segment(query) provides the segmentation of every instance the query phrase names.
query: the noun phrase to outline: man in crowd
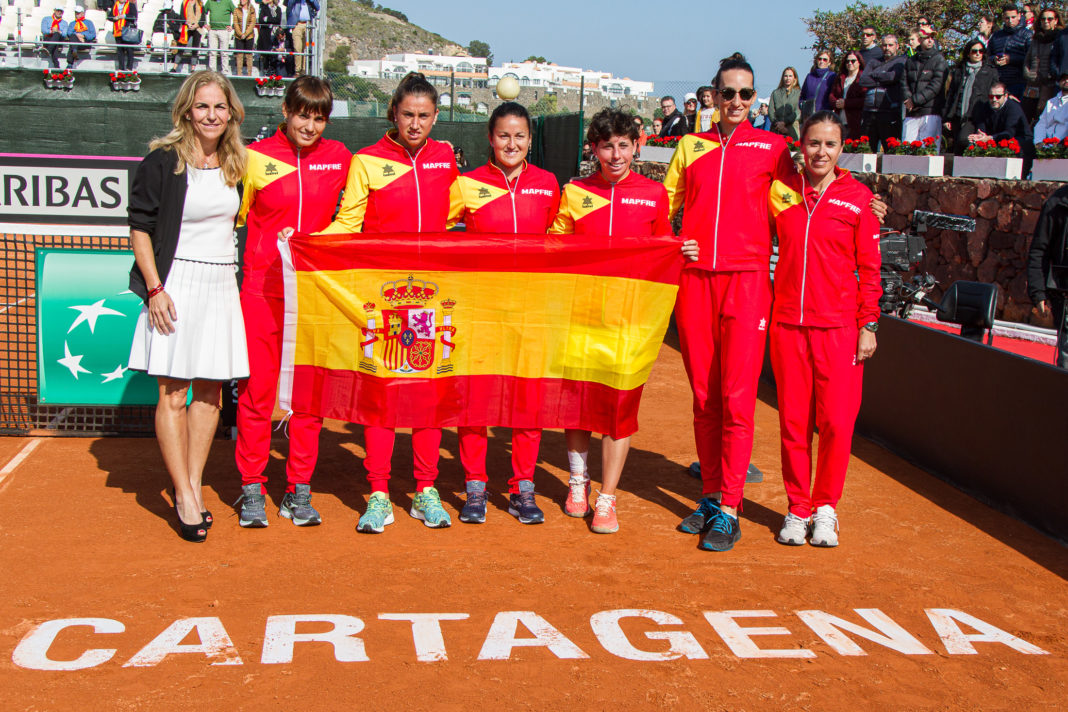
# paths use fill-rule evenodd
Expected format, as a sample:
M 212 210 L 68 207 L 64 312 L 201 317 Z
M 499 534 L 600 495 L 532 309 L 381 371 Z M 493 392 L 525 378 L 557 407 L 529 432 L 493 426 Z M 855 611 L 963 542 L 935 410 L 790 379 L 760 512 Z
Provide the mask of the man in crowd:
M 882 61 L 883 57 L 883 50 L 879 43 L 876 29 L 871 26 L 864 26 L 861 32 L 861 47 L 858 51 L 864 59 L 865 66 L 871 65 L 874 61 Z
M 997 68 L 1000 81 L 1006 85 L 1010 94 L 1018 98 L 1022 97 L 1026 82 L 1023 72 L 1024 63 L 1032 38 L 1032 32 L 1021 21 L 1021 14 L 1014 4 L 1005 4 L 1002 9 L 1004 26 L 992 35 L 987 45 L 987 60 Z
M 658 118 L 654 118 L 652 121 L 652 135 L 659 137 L 661 133 L 662 129 L 663 123 L 662 119 Z
M 232 0 L 205 0 L 204 9 L 208 17 L 208 45 L 209 51 L 207 68 L 216 70 L 222 73 L 229 74 L 229 60 L 230 30 L 232 23 L 232 14 L 236 8 Z
M 1034 128 L 1034 141 L 1037 147 L 1046 139 L 1051 137 L 1062 141 L 1068 134 L 1068 68 L 1059 75 L 1058 83 L 1061 92 L 1048 101 Z
M 901 139 L 911 141 L 934 137 L 940 142 L 941 132 L 940 115 L 943 109 L 945 80 L 948 66 L 947 61 L 937 47 L 934 33 L 928 22 L 926 33 L 922 23 L 919 49 L 914 56 L 907 59 L 902 77 L 903 102 L 906 112 Z
M 309 24 L 315 17 L 319 9 L 318 0 L 290 0 L 287 6 L 287 24 L 291 29 L 291 34 L 295 56 L 294 69 L 295 76 L 301 76 L 306 72 L 305 52 L 307 29 Z
M 63 49 L 62 42 L 66 41 L 68 30 L 68 24 L 63 18 L 64 10 L 63 6 L 56 6 L 51 16 L 44 17 L 41 22 L 41 39 L 45 44 L 50 56 L 50 67 L 59 69 L 59 57 Z
M 69 24 L 66 40 L 70 44 L 67 59 L 67 69 L 73 68 L 78 59 L 80 45 L 91 46 L 96 40 L 96 29 L 92 21 L 85 17 L 85 7 L 78 5 L 74 7 L 75 17 L 74 21 Z
M 1045 203 L 1040 214 L 1029 250 L 1027 269 L 1028 293 L 1039 314 L 1045 316 L 1052 314 L 1057 334 L 1055 364 L 1062 369 L 1068 369 L 1068 324 L 1066 324 L 1065 301 L 1068 294 L 1068 214 L 1068 185 L 1054 192 Z
M 869 136 L 871 146 L 874 151 L 881 142 L 885 150 L 886 138 L 900 138 L 902 126 L 903 78 L 905 66 L 905 58 L 899 54 L 900 45 L 896 36 L 888 33 L 882 40 L 883 58 L 867 65 L 857 82 L 868 90 L 865 96 L 861 126 L 863 135 Z
M 979 105 L 973 117 L 978 132 L 967 137 L 973 143 L 980 141 L 998 141 L 1014 139 L 1019 143 L 1024 161 L 1022 175 L 1026 177 L 1030 171 L 1034 155 L 1034 146 L 1032 129 L 1019 102 L 1010 96 L 1004 83 L 999 81 L 991 86 L 989 94 L 990 105 Z
M 660 138 L 673 137 L 680 137 L 686 135 L 687 131 L 687 124 L 685 116 L 677 108 L 673 96 L 666 96 L 662 98 L 660 103 L 663 114 L 662 125 L 659 135 Z

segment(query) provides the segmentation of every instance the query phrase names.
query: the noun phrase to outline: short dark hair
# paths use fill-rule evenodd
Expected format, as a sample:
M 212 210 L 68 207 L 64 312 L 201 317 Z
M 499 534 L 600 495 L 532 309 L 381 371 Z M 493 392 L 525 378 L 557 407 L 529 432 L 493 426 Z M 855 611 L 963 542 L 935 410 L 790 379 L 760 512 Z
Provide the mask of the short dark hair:
M 665 95 L 660 98 L 660 103 L 662 103 L 666 100 L 670 100 L 673 104 L 676 103 L 676 102 L 673 96 L 669 95 Z
M 706 91 L 713 92 L 715 91 L 713 87 L 708 85 L 704 85 L 697 88 L 696 94 L 699 98 L 702 93 Z
M 994 23 L 994 18 L 991 14 L 987 13 L 983 13 L 979 16 L 978 20 L 984 20 L 992 24 Z
M 742 53 L 736 52 L 720 61 L 720 65 L 712 83 L 717 90 L 720 88 L 720 79 L 724 71 L 740 70 L 747 71 L 753 78 L 755 87 L 755 72 Z
M 840 139 L 844 137 L 844 130 L 842 120 L 836 112 L 826 110 L 822 110 L 813 114 L 803 123 L 799 136 L 803 140 L 808 130 L 815 125 L 825 123 L 831 123 L 838 127 L 840 135 Z
M 497 121 L 505 117 L 511 116 L 523 119 L 526 123 L 529 132 L 531 128 L 531 122 L 529 113 L 524 106 L 516 102 L 509 101 L 498 105 L 491 114 L 488 120 L 487 128 L 490 135 L 494 131 Z
M 1013 3 L 1004 3 L 1001 7 L 1001 12 L 1003 13 L 1011 11 L 1020 12 L 1020 9 L 1017 4 Z
M 293 114 L 303 112 L 320 115 L 329 120 L 333 104 L 333 96 L 330 81 L 311 75 L 303 75 L 292 82 L 286 92 L 283 103 L 288 113 Z
M 406 98 L 412 95 L 429 97 L 436 109 L 438 101 L 438 92 L 422 73 L 416 72 L 409 72 L 399 83 L 391 99 L 387 112 L 387 119 L 391 122 L 395 122 L 395 108 Z
M 620 109 L 604 108 L 595 114 L 591 120 L 587 133 L 587 139 L 592 145 L 610 139 L 614 136 L 622 136 L 636 142 L 639 137 L 639 132 L 633 121 L 633 115 Z

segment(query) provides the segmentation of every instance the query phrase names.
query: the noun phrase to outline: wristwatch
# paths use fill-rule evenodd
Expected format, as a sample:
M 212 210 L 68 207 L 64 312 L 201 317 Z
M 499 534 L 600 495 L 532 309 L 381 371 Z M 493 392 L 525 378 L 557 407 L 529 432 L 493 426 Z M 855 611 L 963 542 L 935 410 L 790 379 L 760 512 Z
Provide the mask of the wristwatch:
M 873 321 L 863 325 L 862 329 L 863 328 L 875 334 L 878 331 L 879 325 L 877 321 Z

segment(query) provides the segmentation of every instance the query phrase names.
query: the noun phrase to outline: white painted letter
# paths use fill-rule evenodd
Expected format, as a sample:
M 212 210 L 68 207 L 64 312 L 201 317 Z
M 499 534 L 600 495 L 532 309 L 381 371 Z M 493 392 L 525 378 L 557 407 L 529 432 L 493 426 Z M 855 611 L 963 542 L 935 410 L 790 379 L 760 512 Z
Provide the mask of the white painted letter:
M 48 652 L 60 632 L 66 628 L 78 626 L 88 626 L 93 628 L 95 633 L 102 634 L 107 633 L 112 634 L 125 632 L 125 628 L 122 622 L 104 618 L 73 618 L 47 621 L 33 628 L 17 645 L 12 655 L 13 664 L 23 668 L 47 671 L 74 671 L 94 667 L 110 660 L 117 651 L 113 649 L 90 649 L 74 660 L 66 661 L 57 661 L 48 657 Z
M 950 609 L 926 609 L 925 611 L 949 654 L 978 654 L 971 642 L 995 642 L 1004 644 L 1024 654 L 1041 655 L 1050 653 L 990 624 L 961 611 Z M 957 621 L 967 624 L 980 633 L 966 634 L 957 626 Z
M 131 658 L 123 667 L 144 667 L 157 665 L 170 654 L 197 654 L 220 658 L 211 665 L 242 665 L 243 663 L 232 641 L 219 618 L 213 617 L 178 619 Z M 182 644 L 181 642 L 195 629 L 200 640 L 201 644 Z
M 625 659 L 640 661 L 662 661 L 673 660 L 683 657 L 690 659 L 709 659 L 707 654 L 693 635 L 686 631 L 662 631 L 646 632 L 645 636 L 652 640 L 667 640 L 671 643 L 667 651 L 661 652 L 650 652 L 641 650 L 633 646 L 627 638 L 619 623 L 620 619 L 628 617 L 637 617 L 649 619 L 659 625 L 680 625 L 684 622 L 675 616 L 661 611 L 637 609 L 623 609 L 595 613 L 591 618 L 591 627 L 604 648 L 612 654 Z
M 497 614 L 478 657 L 479 660 L 509 660 L 513 647 L 532 646 L 546 647 L 558 657 L 564 659 L 584 659 L 589 657 L 577 646 L 539 615 L 529 611 L 505 611 Z M 516 639 L 517 624 L 521 622 L 536 638 Z
M 776 617 L 775 612 L 768 610 L 742 610 L 717 612 L 705 611 L 704 616 L 732 651 L 740 658 L 815 658 L 815 653 L 805 649 L 788 649 L 766 650 L 758 648 L 750 637 L 756 635 L 791 635 L 790 630 L 780 627 L 741 628 L 734 619 L 741 617 Z
M 411 621 L 413 636 L 418 661 L 429 662 L 448 660 L 440 624 L 441 620 L 464 620 L 469 618 L 469 614 L 440 614 L 428 613 L 390 614 L 379 614 L 378 618 L 382 620 L 401 621 Z
M 854 609 L 862 618 L 876 628 L 878 632 L 818 610 L 797 611 L 797 616 L 839 654 L 845 656 L 862 656 L 867 654 L 860 646 L 855 643 L 839 629 L 844 629 L 856 635 L 907 655 L 933 654 L 923 644 L 878 609 Z
M 364 622 L 356 617 L 345 615 L 325 614 L 321 615 L 293 615 L 271 616 L 267 619 L 261 663 L 266 664 L 292 663 L 295 642 L 326 642 L 333 645 L 335 658 L 338 662 L 365 662 L 369 660 L 366 654 L 363 641 L 355 636 L 364 629 Z M 333 624 L 332 630 L 316 633 L 295 633 L 296 625 L 303 622 L 324 622 Z

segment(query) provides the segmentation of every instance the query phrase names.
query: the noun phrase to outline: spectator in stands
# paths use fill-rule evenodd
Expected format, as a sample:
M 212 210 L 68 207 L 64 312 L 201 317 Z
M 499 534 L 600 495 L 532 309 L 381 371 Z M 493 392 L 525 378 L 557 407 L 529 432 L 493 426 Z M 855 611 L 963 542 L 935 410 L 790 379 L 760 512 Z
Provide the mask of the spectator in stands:
M 233 19 L 232 30 L 234 34 L 235 50 L 239 50 L 236 56 L 236 75 L 252 76 L 253 54 L 257 19 L 255 9 L 249 0 L 239 0 L 239 4 L 232 15 Z
M 687 123 L 684 115 L 677 108 L 673 96 L 665 96 L 660 101 L 661 109 L 663 113 L 662 126 L 659 136 L 663 138 L 666 137 L 679 137 L 684 136 L 687 132 Z
M 1034 143 L 1039 146 L 1047 137 L 1062 140 L 1068 135 L 1068 70 L 1060 76 L 1058 81 L 1060 93 L 1048 100 L 1034 128 Z
M 800 91 L 799 101 L 800 109 L 800 120 L 804 121 L 814 113 L 832 109 L 829 95 L 835 81 L 836 76 L 831 64 L 831 55 L 829 51 L 821 50 L 816 54 L 812 68 L 806 77 Z
M 1035 19 L 1034 5 L 1029 3 L 1024 3 L 1022 6 L 1023 23 L 1025 24 L 1026 28 L 1034 32 L 1035 28 L 1036 18 Z
M 871 26 L 864 26 L 861 32 L 861 47 L 858 51 L 862 57 L 865 65 L 869 65 L 874 61 L 881 61 L 883 57 L 883 52 L 878 40 L 878 35 L 876 29 Z
M 923 140 L 929 137 L 935 138 L 940 151 L 941 131 L 940 115 L 944 106 L 944 88 L 948 66 L 945 58 L 937 47 L 935 36 L 933 32 L 921 35 L 920 48 L 914 56 L 907 59 L 902 77 L 903 104 L 906 112 L 902 133 L 902 140 L 910 141 Z
M 282 26 L 282 8 L 279 0 L 263 0 L 259 5 L 257 16 L 258 20 L 258 32 L 257 45 L 260 74 L 265 75 L 274 75 L 279 73 L 275 69 L 276 59 L 274 55 L 270 54 L 273 48 L 273 32 Z
M 771 132 L 772 128 L 772 125 L 768 109 L 768 104 L 765 102 L 760 102 L 759 107 L 756 107 L 756 112 L 751 121 L 755 128 Z
M 638 116 L 634 116 L 633 121 L 638 131 L 638 137 L 636 141 L 636 145 L 635 158 L 640 157 L 641 148 L 647 144 L 648 138 L 642 118 Z M 457 162 L 458 168 L 459 166 L 459 162 Z
M 68 33 L 68 24 L 63 18 L 64 10 L 63 6 L 56 6 L 52 15 L 42 18 L 40 36 L 50 57 L 50 67 L 59 69 L 59 58 L 65 46 L 61 43 L 65 41 Z
M 134 56 L 135 48 L 140 43 L 127 42 L 124 35 L 125 29 L 136 30 L 138 12 L 136 0 L 115 0 L 108 14 L 108 20 L 112 22 L 112 30 L 116 48 L 116 70 L 120 72 L 132 71 L 134 67 Z
M 882 143 L 885 151 L 885 141 L 889 138 L 900 138 L 902 126 L 902 112 L 903 102 L 902 79 L 905 66 L 905 58 L 899 54 L 900 47 L 897 37 L 891 33 L 882 38 L 883 56 L 882 60 L 867 64 L 858 81 L 867 90 L 861 123 L 861 133 L 868 136 L 873 151 Z
M 230 33 L 232 25 L 232 15 L 236 7 L 231 0 L 206 0 L 204 7 L 207 17 L 208 29 L 207 33 L 208 45 L 208 69 L 213 69 L 221 73 L 228 74 L 230 69 L 229 64 Z
M 152 30 L 153 34 L 161 34 L 165 35 L 163 55 L 165 69 L 173 72 L 177 72 L 177 53 L 176 46 L 184 23 L 179 13 L 174 10 L 174 4 L 169 0 L 165 0 L 164 4 L 154 20 Z M 173 58 L 174 64 L 170 64 Z
M 703 132 L 709 131 L 713 125 L 719 122 L 720 118 L 718 109 L 714 106 L 714 89 L 710 86 L 703 86 L 698 88 L 697 93 L 697 97 L 701 108 L 697 112 L 696 132 Z
M 920 40 L 921 34 L 917 31 L 912 31 L 908 36 L 905 47 L 905 51 L 904 55 L 907 59 L 913 57 L 920 48 Z
M 96 28 L 92 21 L 86 18 L 84 6 L 76 5 L 74 9 L 75 19 L 69 24 L 66 39 L 69 49 L 67 57 L 67 68 L 72 69 L 77 61 L 79 56 L 80 45 L 90 46 L 96 41 Z
M 1025 58 L 1023 69 L 1024 76 L 1027 82 L 1021 102 L 1026 116 L 1033 122 L 1038 113 L 1057 92 L 1057 75 L 1051 73 L 1051 58 L 1052 50 L 1060 35 L 1060 14 L 1055 8 L 1047 8 L 1041 11 L 1038 22 L 1038 28 L 1034 33 L 1032 41 Z
M 692 92 L 685 94 L 684 105 L 684 115 L 686 119 L 687 127 L 687 133 L 692 133 L 696 131 L 697 107 L 698 103 L 696 94 Z
M 973 114 L 976 132 L 968 136 L 970 142 L 1013 139 L 1019 143 L 1024 161 L 1022 176 L 1026 177 L 1030 171 L 1034 155 L 1034 146 L 1032 129 L 1018 101 L 1009 95 L 1005 84 L 999 81 L 992 85 L 988 95 L 990 105 L 978 107 Z
M 839 66 L 839 71 L 829 95 L 830 102 L 833 110 L 837 111 L 847 131 L 847 137 L 856 138 L 862 135 L 860 128 L 861 118 L 866 91 L 857 81 L 865 66 L 865 59 L 860 51 L 850 51 L 845 54 Z
M 1021 15 L 1016 5 L 1010 3 L 1003 6 L 1002 10 L 1004 24 L 1003 28 L 992 35 L 987 46 L 987 60 L 997 67 L 1000 81 L 1005 84 L 1012 97 L 1022 98 L 1025 85 L 1023 66 L 1032 38 L 1032 33 L 1021 21 Z
M 1029 295 L 1041 316 L 1048 316 L 1052 313 L 1054 325 L 1057 331 L 1055 365 L 1063 369 L 1068 369 L 1068 323 L 1066 317 L 1065 302 L 1068 295 L 1068 185 L 1055 191 L 1044 204 L 1038 220 L 1029 250 L 1027 269 L 1027 286 Z M 1057 407 L 1064 406 L 1058 402 Z
M 186 50 L 179 53 L 174 70 L 178 71 L 180 64 L 186 63 L 191 73 L 194 66 L 200 65 L 199 49 L 203 43 L 205 28 L 204 6 L 201 0 L 181 0 L 181 10 L 180 15 L 184 21 L 176 38 L 176 43 L 180 48 L 185 46 Z
M 927 35 L 935 35 L 934 29 L 932 24 L 926 16 L 921 16 L 917 22 L 917 30 L 921 38 Z
M 772 131 L 796 140 L 800 123 L 800 108 L 799 103 L 800 93 L 796 69 L 787 66 L 782 72 L 779 85 L 772 93 L 770 99 L 769 115 L 772 123 Z
M 980 106 L 988 106 L 989 102 L 988 96 L 991 86 L 998 81 L 996 68 L 984 61 L 986 49 L 982 41 L 978 39 L 972 39 L 963 47 L 961 58 L 951 74 L 945 107 L 945 121 L 943 126 L 952 142 L 952 150 L 955 155 L 961 155 L 968 145 L 968 136 L 976 132 L 973 115 Z
M 994 30 L 995 24 L 993 16 L 985 13 L 981 14 L 977 22 L 977 33 L 974 39 L 979 41 L 986 47 Z
M 319 8 L 318 0 L 289 0 L 287 7 L 287 26 L 291 28 L 290 33 L 295 54 L 294 63 L 294 70 L 296 77 L 304 74 L 306 69 L 305 58 L 306 36 L 308 25 L 315 18 Z
M 659 137 L 661 132 L 663 123 L 662 119 L 658 118 L 654 118 L 652 122 L 652 135 Z

